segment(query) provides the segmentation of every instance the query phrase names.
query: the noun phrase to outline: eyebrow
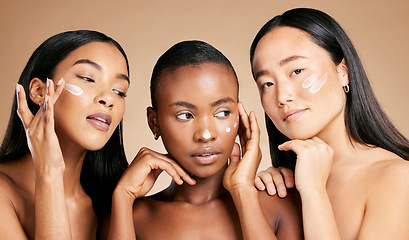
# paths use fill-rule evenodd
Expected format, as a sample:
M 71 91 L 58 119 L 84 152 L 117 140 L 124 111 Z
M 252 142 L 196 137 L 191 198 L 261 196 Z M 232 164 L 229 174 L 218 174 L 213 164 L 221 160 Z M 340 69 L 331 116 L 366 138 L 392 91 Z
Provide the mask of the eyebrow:
M 288 63 L 289 62 L 301 59 L 305 59 L 308 57 L 298 55 L 294 55 L 289 57 L 288 57 L 280 61 L 280 66 L 282 66 Z
M 193 104 L 186 102 L 182 101 L 179 101 L 172 103 L 168 105 L 169 107 L 174 106 L 180 106 L 192 109 L 197 109 L 197 107 Z M 232 103 L 236 102 L 232 99 L 233 98 L 228 97 L 224 98 L 217 100 L 209 105 L 211 105 L 213 107 L 217 106 L 224 103 Z
M 299 55 L 293 55 L 284 59 L 279 62 L 279 65 L 282 66 L 292 61 L 298 60 L 301 59 L 307 59 L 307 57 Z M 268 70 L 261 70 L 256 73 L 254 78 L 256 82 L 258 78 L 262 76 L 270 74 Z
M 226 103 L 233 103 L 235 102 L 232 98 L 228 97 L 224 98 L 223 98 L 216 101 L 212 103 L 211 104 L 212 107 L 214 107 L 221 104 Z
M 97 63 L 88 59 L 81 59 L 77 61 L 73 64 L 73 66 L 79 64 L 88 64 L 94 67 L 98 70 L 102 70 L 102 67 Z M 124 74 L 118 73 L 117 76 L 117 78 L 122 79 L 128 81 L 128 84 L 130 81 L 128 76 Z

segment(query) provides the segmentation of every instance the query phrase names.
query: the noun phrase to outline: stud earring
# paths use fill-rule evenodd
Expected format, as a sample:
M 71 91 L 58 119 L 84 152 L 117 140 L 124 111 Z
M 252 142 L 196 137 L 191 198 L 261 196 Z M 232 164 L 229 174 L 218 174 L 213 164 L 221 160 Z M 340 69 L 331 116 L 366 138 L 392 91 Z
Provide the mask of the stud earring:
M 349 85 L 348 84 L 344 86 L 343 85 L 344 92 L 347 93 L 350 91 Z

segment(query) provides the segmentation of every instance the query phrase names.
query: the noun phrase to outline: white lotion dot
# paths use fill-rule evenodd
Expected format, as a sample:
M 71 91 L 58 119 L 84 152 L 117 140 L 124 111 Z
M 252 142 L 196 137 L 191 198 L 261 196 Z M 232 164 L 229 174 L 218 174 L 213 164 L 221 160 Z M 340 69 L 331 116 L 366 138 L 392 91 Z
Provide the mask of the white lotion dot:
M 237 123 L 234 123 L 234 127 L 236 128 L 237 127 Z
M 80 87 L 70 84 L 66 83 L 64 86 L 64 89 L 73 94 L 78 96 L 81 95 L 82 95 L 83 91 Z
M 227 133 L 231 131 L 230 127 L 227 127 L 226 130 Z
M 209 131 L 206 129 L 205 130 L 203 134 L 203 138 L 208 139 L 210 139 L 211 135 Z

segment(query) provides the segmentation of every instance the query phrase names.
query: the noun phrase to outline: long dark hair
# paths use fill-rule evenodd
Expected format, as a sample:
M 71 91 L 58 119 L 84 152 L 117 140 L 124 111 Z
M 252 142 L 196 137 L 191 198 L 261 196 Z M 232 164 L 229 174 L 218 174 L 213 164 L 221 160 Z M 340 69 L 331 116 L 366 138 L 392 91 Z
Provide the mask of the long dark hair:
M 398 155 L 404 159 L 409 161 L 409 142 L 395 127 L 381 108 L 373 92 L 359 57 L 354 47 L 349 38 L 338 23 L 333 18 L 321 11 L 313 9 L 301 8 L 290 10 L 281 15 L 276 16 L 265 24 L 257 34 L 251 46 L 250 53 L 250 61 L 253 68 L 253 59 L 255 50 L 261 38 L 276 27 L 283 26 L 291 27 L 299 29 L 309 34 L 313 42 L 314 42 L 329 53 L 333 62 L 337 65 L 345 58 L 348 70 L 350 91 L 347 95 L 345 111 L 345 122 L 348 135 L 350 140 L 354 140 L 361 144 L 369 146 L 377 146 L 392 152 Z M 278 130 L 266 114 L 266 125 L 269 137 L 270 149 L 270 153 L 274 167 L 282 165 L 293 167 L 295 162 L 294 154 L 289 155 L 276 149 L 278 145 L 289 139 Z
M 122 120 L 105 146 L 101 149 L 96 151 L 88 151 L 85 157 L 81 174 L 81 184 L 87 194 L 91 197 L 96 214 L 100 217 L 111 209 L 111 204 L 112 194 L 117 182 L 124 172 L 128 165 L 124 151 L 122 133 Z M 20 77 L 18 83 L 23 86 L 28 97 L 29 85 L 31 80 L 36 77 L 44 81 L 48 78 L 53 78 L 55 69 L 58 64 L 68 56 L 71 52 L 84 45 L 93 42 L 104 42 L 114 44 L 125 58 L 129 75 L 129 66 L 127 57 L 122 47 L 113 39 L 99 32 L 86 30 L 80 30 L 60 33 L 49 38 L 38 47 L 31 56 Z M 17 101 L 15 96 L 7 129 L 2 143 L 0 149 L 0 162 L 13 161 L 29 153 L 25 131 L 23 126 L 17 114 Z M 40 107 L 27 97 L 28 107 L 34 115 Z

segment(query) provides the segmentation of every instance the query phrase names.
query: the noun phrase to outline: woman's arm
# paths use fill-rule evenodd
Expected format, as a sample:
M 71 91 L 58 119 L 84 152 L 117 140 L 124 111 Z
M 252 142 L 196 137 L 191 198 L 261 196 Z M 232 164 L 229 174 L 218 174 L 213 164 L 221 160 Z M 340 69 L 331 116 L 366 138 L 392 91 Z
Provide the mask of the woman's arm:
M 297 162 L 295 172 L 295 185 L 300 193 L 302 202 L 302 210 L 305 239 L 313 239 L 334 240 L 341 239 L 340 237 L 332 207 L 326 189 L 326 185 L 332 163 L 333 150 L 328 145 L 315 136 L 313 139 L 303 140 L 293 140 L 286 142 L 279 146 L 279 150 L 286 151 L 293 150 L 297 155 Z
M 146 148 L 142 148 L 137 155 L 118 183 L 114 191 L 112 199 L 112 206 L 111 219 L 109 225 L 108 239 L 136 239 L 133 218 L 133 204 L 136 199 L 144 196 L 150 191 L 161 172 L 166 171 L 173 179 L 177 184 L 181 185 L 184 181 L 190 185 L 194 185 L 195 181 L 174 161 L 166 156 Z M 107 237 L 101 236 L 103 240 Z
M 64 85 L 63 79 L 54 91 L 53 81 L 47 79 L 46 90 L 43 102 L 37 114 L 33 116 L 27 105 L 26 97 L 23 87 L 19 85 L 16 86 L 17 99 L 18 105 L 18 113 L 26 130 L 28 144 L 33 160 L 36 174 L 35 187 L 35 239 L 70 239 L 72 238 L 68 213 L 65 197 L 63 178 L 65 166 L 58 140 L 54 130 L 54 104 L 61 93 Z
M 224 186 L 230 193 L 232 197 L 239 215 L 244 240 L 255 239 L 259 240 L 264 239 L 276 239 L 275 235 L 268 223 L 261 208 L 258 198 L 258 192 L 254 185 L 255 175 L 261 159 L 261 153 L 259 147 L 260 132 L 254 112 L 250 112 L 249 117 L 240 102 L 238 106 L 241 120 L 239 131 L 241 143 L 243 150 L 243 158 L 240 159 L 240 147 L 236 143 L 232 152 L 229 165 L 225 173 L 223 181 Z

